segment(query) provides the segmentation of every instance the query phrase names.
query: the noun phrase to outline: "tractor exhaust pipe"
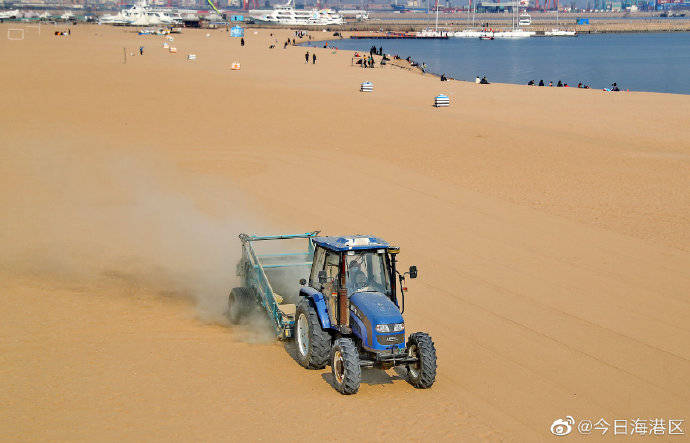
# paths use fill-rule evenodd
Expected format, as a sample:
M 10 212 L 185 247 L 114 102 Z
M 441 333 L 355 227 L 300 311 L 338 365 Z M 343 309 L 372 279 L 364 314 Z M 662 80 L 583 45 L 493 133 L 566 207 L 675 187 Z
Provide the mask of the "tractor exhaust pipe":
M 346 279 L 346 273 L 347 269 L 346 262 L 344 254 L 341 258 L 340 283 L 338 291 L 339 307 L 338 311 L 339 313 L 339 325 L 349 329 L 349 300 L 347 296 Z

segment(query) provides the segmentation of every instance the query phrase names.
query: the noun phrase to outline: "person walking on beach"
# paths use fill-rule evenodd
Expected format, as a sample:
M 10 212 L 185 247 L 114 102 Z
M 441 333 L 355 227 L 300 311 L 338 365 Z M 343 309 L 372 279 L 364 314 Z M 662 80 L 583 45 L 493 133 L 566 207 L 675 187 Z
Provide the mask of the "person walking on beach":
M 544 82 L 543 79 L 541 79 L 538 85 L 539 86 L 544 86 Z
M 307 63 L 308 65 L 309 61 L 309 51 L 307 51 L 305 55 L 305 63 Z
M 139 49 L 140 55 L 144 55 L 143 54 L 144 47 L 142 46 L 141 45 Z
M 245 43 L 243 36 L 241 39 L 241 46 L 244 47 Z
M 313 53 L 312 56 L 312 63 L 315 64 L 316 64 L 317 57 L 315 53 Z

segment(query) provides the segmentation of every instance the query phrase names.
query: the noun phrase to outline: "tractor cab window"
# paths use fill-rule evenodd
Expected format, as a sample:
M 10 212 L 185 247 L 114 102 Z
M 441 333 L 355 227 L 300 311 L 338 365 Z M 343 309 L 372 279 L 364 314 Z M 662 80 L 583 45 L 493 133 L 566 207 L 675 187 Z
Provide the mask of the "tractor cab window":
M 313 289 L 321 290 L 321 285 L 319 281 L 318 275 L 319 271 L 324 270 L 324 265 L 326 253 L 325 249 L 317 245 L 314 255 L 314 261 L 312 267 L 309 284 Z
M 389 275 L 387 271 L 385 254 L 377 251 L 367 251 L 359 252 L 355 251 L 352 255 L 350 251 L 346 257 L 346 262 L 348 275 L 346 279 L 347 283 L 348 295 L 349 296 L 357 292 L 379 292 L 391 297 L 391 289 Z
M 330 320 L 332 324 L 337 324 L 339 319 L 337 315 L 338 311 L 338 289 L 340 286 L 340 261 L 341 257 L 339 253 L 328 251 L 326 253 L 324 270 L 326 274 L 326 282 L 322 287 L 321 291 L 323 294 L 326 302 Z
M 334 288 L 338 288 L 340 281 L 339 282 L 340 260 L 340 254 L 335 252 L 328 251 L 326 254 L 325 265 L 325 269 L 328 283 L 332 283 Z

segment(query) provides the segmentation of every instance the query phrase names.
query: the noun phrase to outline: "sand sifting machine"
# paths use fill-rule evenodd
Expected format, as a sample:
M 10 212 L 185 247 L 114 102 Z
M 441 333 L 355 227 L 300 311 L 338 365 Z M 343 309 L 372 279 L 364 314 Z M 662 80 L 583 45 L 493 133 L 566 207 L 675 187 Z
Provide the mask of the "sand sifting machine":
M 394 367 L 406 367 L 409 382 L 416 388 L 431 388 L 436 378 L 436 351 L 431 336 L 421 332 L 411 333 L 405 342 L 404 304 L 406 276 L 416 279 L 418 271 L 414 265 L 401 274 L 396 268 L 399 248 L 377 237 L 360 235 L 336 237 L 320 236 L 315 232 L 292 235 L 257 236 L 241 234 L 242 257 L 236 269 L 244 285 L 233 289 L 229 295 L 228 315 L 232 323 L 239 323 L 253 311 L 263 311 L 270 318 L 277 337 L 282 340 L 295 340 L 297 361 L 308 370 L 331 367 L 334 387 L 343 394 L 355 394 L 359 389 L 362 367 L 377 368 L 384 370 Z M 276 247 L 280 241 L 306 240 L 306 248 L 259 254 L 255 245 L 260 242 L 269 242 Z

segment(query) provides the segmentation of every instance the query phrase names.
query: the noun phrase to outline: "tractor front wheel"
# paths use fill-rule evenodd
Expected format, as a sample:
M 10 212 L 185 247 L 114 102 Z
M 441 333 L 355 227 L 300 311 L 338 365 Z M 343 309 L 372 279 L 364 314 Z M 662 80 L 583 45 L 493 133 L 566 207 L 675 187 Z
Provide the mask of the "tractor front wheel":
M 435 381 L 437 365 L 436 352 L 434 344 L 430 336 L 426 333 L 418 332 L 410 335 L 407 344 L 408 356 L 417 359 L 416 363 L 407 364 L 408 380 L 415 388 L 424 389 L 430 388 Z
M 340 338 L 335 341 L 331 354 L 331 364 L 332 374 L 334 378 L 334 387 L 342 394 L 348 395 L 357 393 L 360 385 L 361 375 L 361 370 L 358 350 L 353 340 L 349 338 Z
M 317 312 L 307 299 L 302 299 L 296 308 L 295 321 L 295 330 L 294 334 L 297 351 L 297 359 L 302 366 L 308 369 L 322 369 L 327 365 L 328 361 L 331 344 L 331 335 L 326 331 L 322 329 Z

